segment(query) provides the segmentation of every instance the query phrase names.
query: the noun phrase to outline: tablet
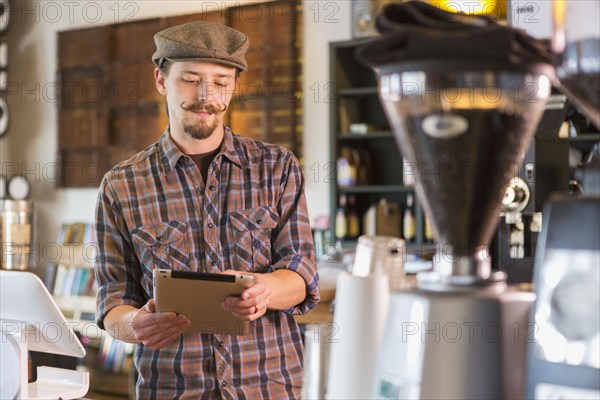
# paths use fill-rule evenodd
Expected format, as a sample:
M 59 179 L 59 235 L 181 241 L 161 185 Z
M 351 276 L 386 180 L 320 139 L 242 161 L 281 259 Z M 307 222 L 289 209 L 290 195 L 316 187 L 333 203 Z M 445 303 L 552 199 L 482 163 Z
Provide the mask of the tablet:
M 172 312 L 185 315 L 191 320 L 192 324 L 188 332 L 192 332 L 208 334 L 219 334 L 246 335 L 249 322 L 238 319 L 229 311 L 222 308 L 221 304 L 227 296 L 239 295 L 249 286 L 253 283 L 254 277 L 250 275 L 234 275 L 153 269 L 153 279 L 155 306 L 156 312 Z

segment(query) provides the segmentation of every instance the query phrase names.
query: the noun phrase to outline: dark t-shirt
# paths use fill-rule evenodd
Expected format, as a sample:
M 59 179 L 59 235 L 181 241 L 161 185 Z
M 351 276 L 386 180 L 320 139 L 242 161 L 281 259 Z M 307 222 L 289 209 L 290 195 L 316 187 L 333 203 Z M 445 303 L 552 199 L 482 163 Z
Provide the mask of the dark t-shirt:
M 197 166 L 200 171 L 204 183 L 206 184 L 208 171 L 209 167 L 215 156 L 219 153 L 221 146 L 212 151 L 206 153 L 198 154 L 189 154 L 188 156 L 195 162 Z

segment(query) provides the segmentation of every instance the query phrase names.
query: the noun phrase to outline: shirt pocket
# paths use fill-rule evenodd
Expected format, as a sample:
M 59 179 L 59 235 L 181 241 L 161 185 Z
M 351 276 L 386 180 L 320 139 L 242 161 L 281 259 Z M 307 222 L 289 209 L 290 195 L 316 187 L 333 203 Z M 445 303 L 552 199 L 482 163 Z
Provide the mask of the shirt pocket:
M 234 241 L 234 267 L 238 267 L 242 270 L 256 272 L 264 272 L 271 266 L 271 235 L 272 231 L 277 225 L 278 215 L 269 207 L 263 206 L 261 207 L 243 210 L 238 210 L 229 212 L 229 219 L 232 232 L 232 237 Z
M 172 220 L 159 223 L 140 226 L 132 231 L 132 240 L 139 260 L 144 270 L 144 275 L 152 281 L 152 270 L 155 268 L 174 270 L 190 270 L 189 243 L 187 239 L 188 227 L 186 223 L 180 220 Z

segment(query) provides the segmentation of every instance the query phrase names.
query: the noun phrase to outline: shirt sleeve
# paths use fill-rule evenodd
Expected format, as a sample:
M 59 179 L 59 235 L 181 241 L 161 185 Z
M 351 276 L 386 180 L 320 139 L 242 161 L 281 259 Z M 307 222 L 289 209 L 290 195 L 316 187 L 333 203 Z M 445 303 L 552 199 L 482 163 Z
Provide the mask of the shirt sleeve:
M 319 278 L 315 261 L 314 244 L 308 215 L 304 190 L 304 177 L 297 159 L 290 152 L 281 182 L 281 194 L 278 206 L 280 218 L 275 234 L 273 245 L 273 270 L 286 269 L 294 271 L 302 277 L 306 285 L 306 296 L 303 302 L 285 311 L 289 314 L 304 314 L 314 308 L 320 299 L 318 283 Z
M 124 220 L 121 207 L 108 178 L 105 177 L 100 188 L 96 209 L 96 231 L 98 243 L 98 255 L 95 265 L 95 274 L 99 289 L 97 296 L 97 312 L 96 317 L 98 326 L 104 330 L 104 319 L 107 313 L 115 307 L 121 305 L 130 305 L 136 307 L 142 307 L 145 303 L 144 292 L 140 283 L 141 269 L 134 252 L 130 235 Z

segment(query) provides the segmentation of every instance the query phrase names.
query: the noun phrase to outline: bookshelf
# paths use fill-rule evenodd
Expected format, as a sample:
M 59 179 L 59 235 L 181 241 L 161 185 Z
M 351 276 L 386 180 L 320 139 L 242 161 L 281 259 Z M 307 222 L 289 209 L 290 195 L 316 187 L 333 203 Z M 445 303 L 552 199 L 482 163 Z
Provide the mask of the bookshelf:
M 97 285 L 94 272 L 94 266 L 97 250 L 94 225 L 82 223 L 63 224 L 57 238 L 57 251 L 48 267 L 46 275 L 46 284 L 58 306 L 80 337 L 87 351 L 86 356 L 76 368 L 90 372 L 90 393 L 98 393 L 116 398 L 130 398 L 134 392 L 135 384 L 134 380 L 133 355 L 134 345 L 116 340 L 98 327 L 95 321 Z

